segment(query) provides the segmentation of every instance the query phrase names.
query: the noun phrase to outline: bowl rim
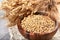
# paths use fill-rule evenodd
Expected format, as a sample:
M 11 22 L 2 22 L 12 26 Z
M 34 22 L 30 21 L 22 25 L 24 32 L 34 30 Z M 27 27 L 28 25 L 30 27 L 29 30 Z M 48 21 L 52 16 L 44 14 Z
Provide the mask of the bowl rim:
M 57 30 L 58 30 L 59 26 L 58 28 L 58 21 L 55 19 L 52 20 L 55 21 L 56 27 L 55 25 L 55 29 L 50 32 L 44 33 L 42 34 L 38 33 L 34 33 L 30 32 L 30 33 L 35 34 L 44 35 L 49 34 Z M 18 28 L 20 26 L 21 27 L 22 27 L 21 24 L 21 22 L 20 18 L 19 18 L 17 23 Z M 18 25 L 19 23 L 20 25 L 18 26 Z M 50 18 L 52 19 L 51 16 Z M 22 29 L 25 31 L 23 28 Z M 19 31 L 19 28 L 18 29 Z

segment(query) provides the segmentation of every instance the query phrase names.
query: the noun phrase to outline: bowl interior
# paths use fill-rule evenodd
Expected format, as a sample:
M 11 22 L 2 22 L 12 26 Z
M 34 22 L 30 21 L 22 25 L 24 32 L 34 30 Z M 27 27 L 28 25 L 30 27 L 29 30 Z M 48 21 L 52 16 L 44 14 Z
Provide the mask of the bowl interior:
M 49 16 L 54 22 L 55 20 L 55 29 L 48 33 L 42 34 L 39 35 L 42 35 L 49 34 L 57 30 L 58 29 L 58 25 L 57 21 L 53 16 Z M 24 18 L 24 15 L 23 14 L 20 18 L 20 26 L 22 30 L 28 32 L 26 33 L 30 33 L 32 32 L 29 32 L 23 29 L 21 23 L 21 22 Z M 33 15 L 42 15 L 47 16 L 49 15 L 44 13 L 40 13 L 36 12 L 38 13 Z M 38 34 L 40 33 L 32 33 L 34 34 Z M 30 16 L 28 15 L 26 16 L 25 17 Z

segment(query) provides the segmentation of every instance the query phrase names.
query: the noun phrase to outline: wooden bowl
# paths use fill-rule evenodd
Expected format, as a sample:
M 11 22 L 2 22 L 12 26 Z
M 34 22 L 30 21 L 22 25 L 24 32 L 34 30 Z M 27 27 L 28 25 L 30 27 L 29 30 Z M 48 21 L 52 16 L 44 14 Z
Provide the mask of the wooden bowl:
M 54 17 L 51 18 L 56 22 L 56 27 L 55 28 L 52 32 L 44 34 L 35 33 L 29 32 L 23 29 L 21 25 L 21 21 L 20 16 L 17 23 L 17 25 L 18 29 L 21 34 L 26 38 L 29 40 L 48 40 L 52 39 L 53 35 L 54 36 L 58 29 L 58 24 L 56 20 L 52 18 Z

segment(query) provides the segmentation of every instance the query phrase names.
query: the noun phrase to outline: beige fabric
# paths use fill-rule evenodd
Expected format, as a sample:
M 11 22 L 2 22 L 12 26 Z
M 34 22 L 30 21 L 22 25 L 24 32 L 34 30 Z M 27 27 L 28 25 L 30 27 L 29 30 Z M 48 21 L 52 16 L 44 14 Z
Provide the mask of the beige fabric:
M 10 34 L 11 38 L 10 40 L 28 40 L 22 36 L 19 32 L 17 26 L 13 27 L 9 28 L 9 29 L 11 36 Z M 60 40 L 60 28 L 55 35 L 51 40 Z

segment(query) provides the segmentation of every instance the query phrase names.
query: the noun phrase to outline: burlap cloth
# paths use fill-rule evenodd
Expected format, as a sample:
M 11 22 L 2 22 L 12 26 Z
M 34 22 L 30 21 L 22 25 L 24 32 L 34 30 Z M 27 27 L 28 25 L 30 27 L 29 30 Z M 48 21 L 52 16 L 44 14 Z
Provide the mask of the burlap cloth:
M 10 28 L 9 27 L 10 36 L 10 40 L 28 40 L 24 38 L 19 32 L 17 26 L 15 26 Z M 55 35 L 51 40 L 60 40 L 60 29 L 58 29 L 57 33 Z

